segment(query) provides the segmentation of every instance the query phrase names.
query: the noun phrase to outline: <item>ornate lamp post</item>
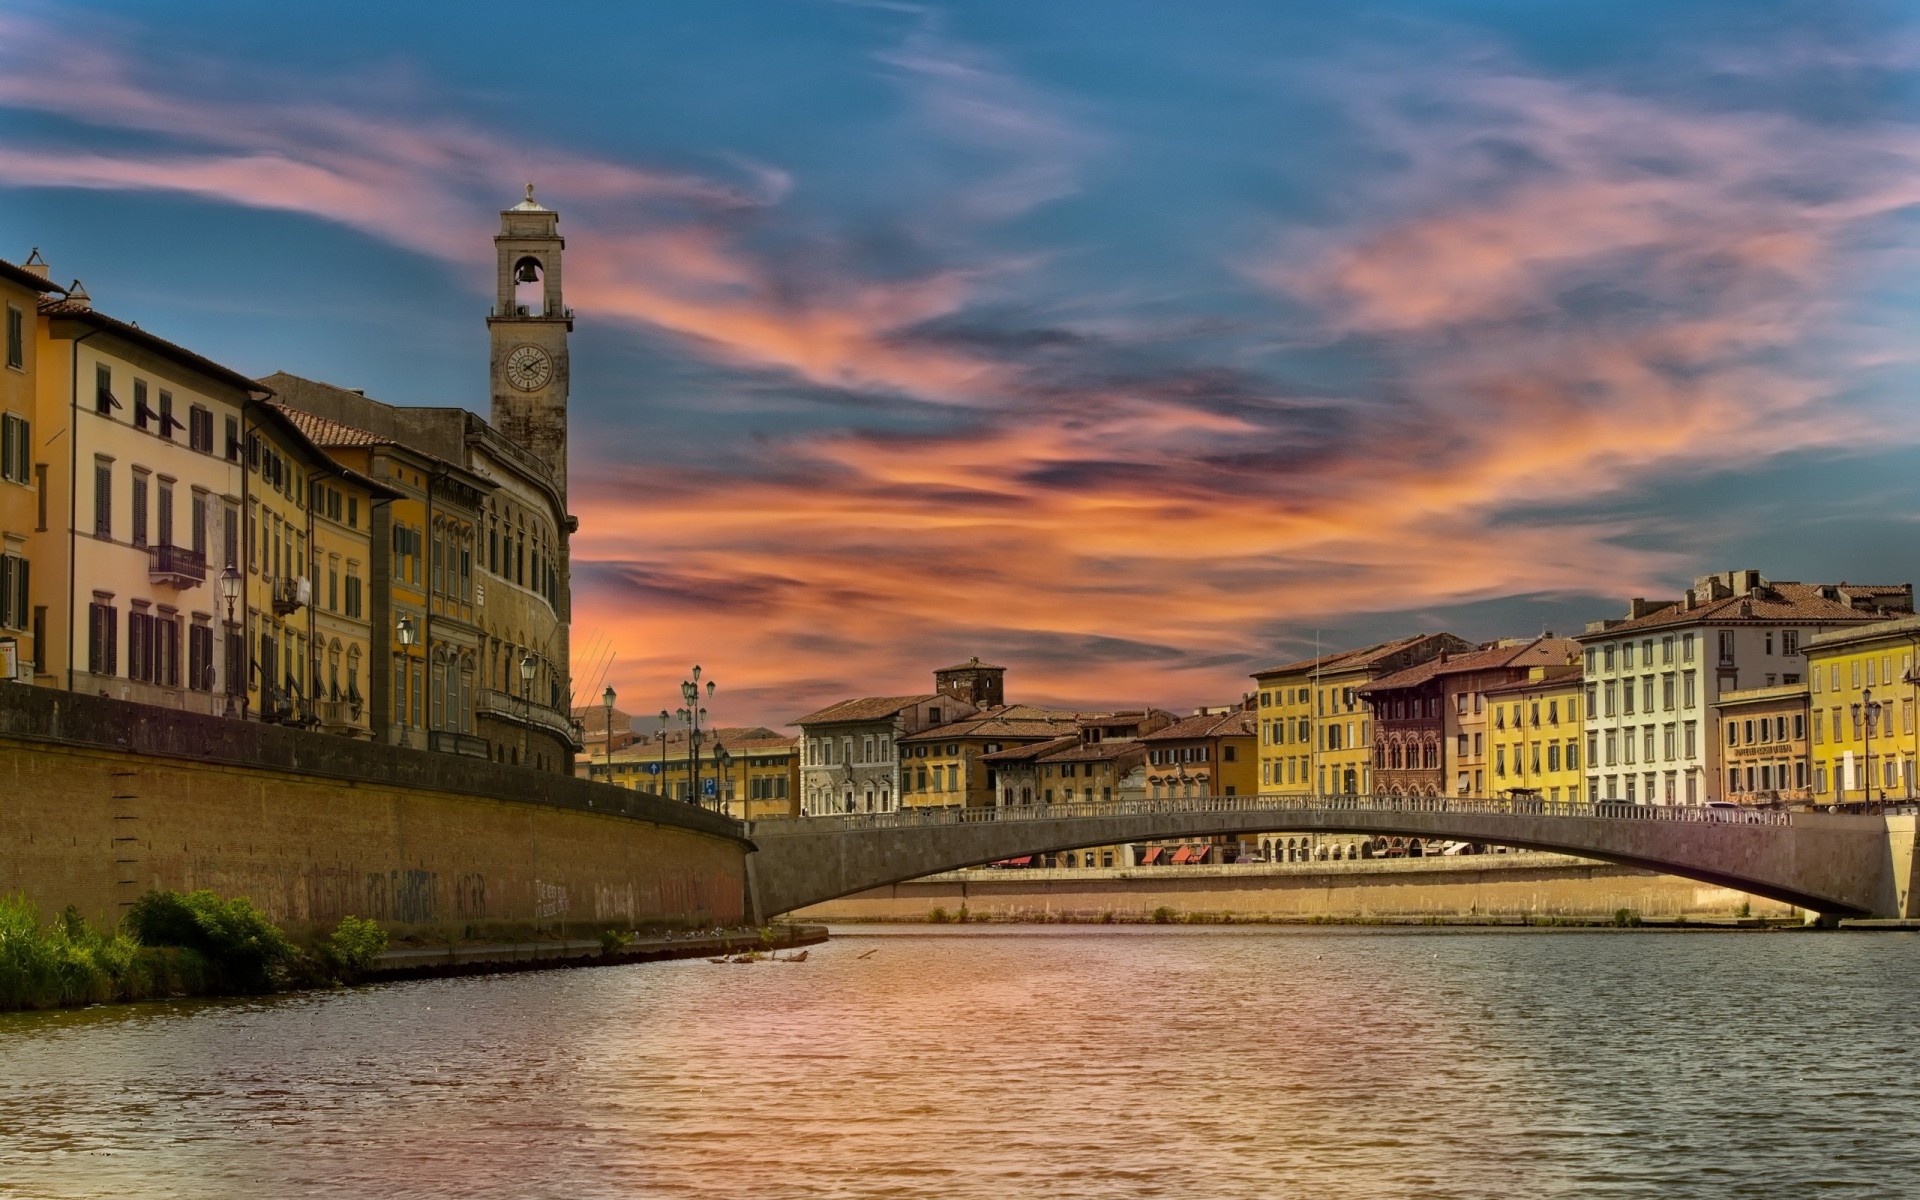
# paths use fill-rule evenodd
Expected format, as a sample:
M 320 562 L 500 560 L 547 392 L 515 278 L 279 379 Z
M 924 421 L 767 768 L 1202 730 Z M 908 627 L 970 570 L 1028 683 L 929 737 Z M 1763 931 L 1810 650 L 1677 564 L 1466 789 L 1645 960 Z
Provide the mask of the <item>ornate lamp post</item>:
M 397 638 L 403 647 L 403 660 L 402 665 L 403 681 L 411 668 L 410 648 L 415 643 L 417 635 L 410 614 L 402 614 L 399 619 L 396 631 Z M 402 704 L 397 715 L 401 729 L 400 746 L 410 747 L 406 706 Z
M 1868 689 L 1862 692 L 1862 701 L 1852 706 L 1855 715 L 1865 718 L 1865 749 L 1867 780 L 1863 793 L 1863 800 L 1873 802 L 1875 785 L 1874 772 L 1873 739 L 1878 716 L 1887 705 L 1873 700 L 1872 691 Z
M 519 671 L 522 682 L 523 716 L 521 765 L 525 765 L 528 754 L 528 729 L 531 723 L 530 687 L 537 668 L 536 661 L 529 650 L 524 654 L 519 666 Z
M 716 808 L 724 814 L 727 810 L 727 802 L 730 798 L 731 786 L 730 768 L 732 760 L 732 756 L 723 743 L 716 741 L 713 756 L 716 768 L 719 774 L 716 801 Z
M 612 742 L 613 738 L 612 728 L 613 710 L 615 705 L 616 695 L 615 689 L 609 684 L 603 694 L 605 713 L 605 727 L 607 778 L 610 783 L 613 779 L 611 757 L 613 750 Z
M 242 578 L 234 563 L 229 562 L 219 577 L 219 593 L 226 606 L 226 636 L 229 646 L 232 639 L 236 605 L 242 589 Z M 225 717 L 235 718 L 235 689 L 239 679 L 229 677 L 226 685 Z M 229 675 L 236 674 L 239 666 L 239 658 L 244 655 L 244 641 L 241 656 L 235 656 L 234 666 L 236 670 Z
M 690 787 L 689 802 L 698 805 L 700 801 L 700 762 L 701 746 L 705 736 L 703 725 L 707 712 L 699 703 L 701 696 L 700 684 L 702 668 L 696 665 L 692 668 L 691 679 L 681 683 L 681 696 L 686 706 L 678 710 L 678 716 L 689 725 L 690 749 Z M 706 682 L 705 695 L 711 699 L 716 687 L 715 683 L 710 680 Z

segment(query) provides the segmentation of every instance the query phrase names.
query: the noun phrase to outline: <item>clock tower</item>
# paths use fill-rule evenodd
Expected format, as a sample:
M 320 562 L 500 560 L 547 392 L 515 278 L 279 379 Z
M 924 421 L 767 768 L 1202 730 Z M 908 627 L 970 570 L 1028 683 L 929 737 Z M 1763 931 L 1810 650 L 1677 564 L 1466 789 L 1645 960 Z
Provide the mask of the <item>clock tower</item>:
M 569 388 L 568 336 L 572 329 L 572 312 L 564 306 L 562 292 L 562 254 L 564 242 L 557 229 L 557 214 L 536 202 L 532 183 L 527 184 L 525 200 L 501 213 L 501 232 L 496 237 L 497 301 L 488 319 L 490 336 L 491 422 L 494 428 L 548 465 L 563 496 L 567 487 L 567 408 Z

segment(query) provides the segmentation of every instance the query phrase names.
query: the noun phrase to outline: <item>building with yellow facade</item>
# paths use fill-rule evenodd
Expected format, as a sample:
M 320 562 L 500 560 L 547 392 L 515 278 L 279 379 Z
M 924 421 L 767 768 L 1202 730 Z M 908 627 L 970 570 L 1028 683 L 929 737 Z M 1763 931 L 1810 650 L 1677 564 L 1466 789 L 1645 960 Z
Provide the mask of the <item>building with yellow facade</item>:
M 1726 800 L 1749 805 L 1803 803 L 1816 799 L 1812 790 L 1809 733 L 1810 684 L 1805 681 L 1792 684 L 1724 692 L 1714 704 Z
M 1013 746 L 1043 742 L 1078 731 L 1079 714 L 1020 705 L 1002 705 L 934 728 L 899 737 L 902 807 L 991 807 L 1001 798 L 997 767 L 980 760 Z
M 0 303 L 5 317 L 5 365 L 0 367 L 0 679 L 32 680 L 41 657 L 39 642 L 47 623 L 47 606 L 33 599 L 31 545 L 36 530 L 45 530 L 50 513 L 45 454 L 35 441 L 38 368 L 40 350 L 38 305 L 43 297 L 63 295 L 65 290 L 50 282 L 36 252 L 24 267 L 0 259 Z
M 1805 642 L 1809 720 L 1810 791 L 1822 803 L 1858 803 L 1910 798 L 1916 796 L 1916 761 L 1920 761 L 1920 733 L 1916 727 L 1915 701 L 1920 698 L 1920 677 L 1915 674 L 1915 656 L 1920 647 L 1920 617 L 1905 616 L 1816 635 Z
M 1264 792 L 1292 795 L 1366 794 L 1371 791 L 1372 734 L 1370 716 L 1357 693 L 1359 688 L 1379 677 L 1421 663 L 1444 652 L 1473 650 L 1472 644 L 1446 632 L 1417 635 L 1274 667 L 1253 674 L 1258 689 L 1259 787 Z
M 1585 798 L 1583 673 L 1577 665 L 1533 667 L 1528 678 L 1487 687 L 1469 707 L 1477 714 L 1462 729 L 1476 739 L 1484 736 L 1487 748 L 1483 764 L 1469 768 L 1485 780 L 1472 794 L 1487 796 L 1519 796 L 1555 801 L 1577 801 Z
M 696 756 L 686 730 L 630 741 L 610 754 L 579 755 L 576 774 L 685 802 L 698 796 L 701 803 L 747 821 L 799 816 L 800 772 L 797 739 L 763 727 L 722 727 L 707 732 Z

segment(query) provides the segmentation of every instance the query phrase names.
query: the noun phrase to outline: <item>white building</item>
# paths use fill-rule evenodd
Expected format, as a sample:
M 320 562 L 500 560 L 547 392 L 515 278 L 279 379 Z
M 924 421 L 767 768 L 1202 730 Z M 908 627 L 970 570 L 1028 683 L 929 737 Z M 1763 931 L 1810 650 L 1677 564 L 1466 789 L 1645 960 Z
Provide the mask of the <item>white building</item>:
M 790 722 L 802 729 L 800 780 L 802 815 L 894 811 L 901 796 L 899 738 L 977 713 L 977 707 L 955 694 L 927 693 L 907 696 L 857 698 L 841 702 Z
M 1631 600 L 1626 618 L 1592 622 L 1579 638 L 1585 659 L 1587 798 L 1647 804 L 1698 804 L 1720 798 L 1719 736 L 1713 725 L 1714 703 L 1727 691 L 1799 683 L 1805 676 L 1804 646 L 1814 634 L 1912 612 L 1912 585 L 1830 585 L 1767 581 L 1756 569 L 1701 576 L 1679 601 Z

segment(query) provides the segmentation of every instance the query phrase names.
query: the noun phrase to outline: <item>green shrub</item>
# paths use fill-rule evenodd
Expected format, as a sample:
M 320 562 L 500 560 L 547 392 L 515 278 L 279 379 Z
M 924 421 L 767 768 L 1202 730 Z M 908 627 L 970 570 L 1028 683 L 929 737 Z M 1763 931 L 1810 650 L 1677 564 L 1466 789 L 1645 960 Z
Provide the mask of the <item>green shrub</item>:
M 1165 924 L 1172 923 L 1176 916 L 1175 910 L 1169 906 L 1163 905 L 1152 911 L 1152 922 L 1158 924 Z
M 265 992 L 284 982 L 299 956 L 291 941 L 245 898 L 222 899 L 207 889 L 185 894 L 151 891 L 134 902 L 125 919 L 126 928 L 142 945 L 185 948 L 197 952 L 214 982 L 228 990 L 249 993 Z
M 133 967 L 139 948 L 124 936 L 95 930 L 71 905 L 48 925 L 42 926 L 38 908 L 22 896 L 0 897 L 0 1009 L 69 1006 L 100 1002 L 121 997 L 141 983 Z
M 599 939 L 603 956 L 611 956 L 630 945 L 634 935 L 630 932 L 612 929 L 607 929 L 600 932 Z
M 930 923 L 947 923 L 950 917 L 944 907 L 935 907 L 927 914 L 927 921 Z
M 357 977 L 371 968 L 389 944 L 387 932 L 376 922 L 346 914 L 328 939 L 328 945 L 334 959 L 349 977 Z M 619 935 L 624 939 L 621 944 L 630 939 L 630 935 Z M 614 931 L 602 935 L 604 946 L 606 936 Z

